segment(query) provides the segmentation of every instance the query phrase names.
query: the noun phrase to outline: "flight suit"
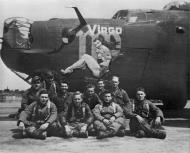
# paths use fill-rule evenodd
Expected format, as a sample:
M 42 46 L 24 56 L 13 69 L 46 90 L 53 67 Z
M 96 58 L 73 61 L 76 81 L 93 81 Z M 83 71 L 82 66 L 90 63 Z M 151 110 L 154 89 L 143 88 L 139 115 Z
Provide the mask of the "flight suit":
M 45 87 L 48 92 L 49 97 L 52 102 L 54 98 L 57 97 L 58 91 L 58 86 L 57 82 L 53 81 L 52 83 L 45 83 Z
M 107 91 L 104 87 L 103 89 L 99 90 L 101 89 L 96 89 L 95 91 L 97 95 L 98 95 L 101 100 L 103 99 L 103 94 L 106 90 Z
M 54 133 L 54 135 L 59 136 L 64 136 L 64 131 L 62 127 L 64 127 L 64 126 L 66 122 L 66 118 L 62 116 L 66 116 L 66 114 L 68 111 L 69 105 L 71 104 L 72 100 L 73 93 L 71 92 L 66 92 L 65 94 L 59 93 L 58 92 L 58 96 L 53 98 L 53 101 L 57 108 L 57 121 L 59 126 L 57 128 L 57 132 Z
M 55 127 L 56 127 L 55 123 L 57 116 L 57 110 L 56 106 L 52 102 L 48 101 L 46 105 L 43 105 L 36 101 L 32 103 L 22 112 L 21 113 L 17 124 L 19 125 L 20 121 L 24 123 L 26 128 L 25 131 L 27 135 L 28 136 L 34 138 L 41 139 L 45 139 L 44 134 L 45 133 L 47 132 L 48 135 L 51 135 L 51 132 L 53 132 Z M 45 130 L 40 130 L 39 127 L 45 123 L 49 123 L 49 125 L 47 129 Z
M 141 137 L 145 136 L 158 138 L 163 139 L 167 136 L 166 135 L 165 131 L 162 131 L 158 129 L 162 127 L 155 127 L 154 120 L 155 122 L 156 117 L 160 117 L 161 119 L 161 123 L 163 123 L 164 119 L 163 112 L 151 102 L 150 101 L 145 99 L 141 102 L 138 102 L 136 99 L 134 102 L 134 111 L 131 115 L 129 126 L 130 126 L 130 131 L 133 133 L 137 134 L 137 137 Z M 139 121 L 137 117 L 136 118 L 136 114 L 142 117 L 143 119 L 143 121 Z
M 21 112 L 22 111 L 33 102 L 38 100 L 40 91 L 44 90 L 44 88 L 40 88 L 39 90 L 34 90 L 33 88 L 29 88 L 31 89 L 26 90 L 23 95 L 22 98 L 21 105 L 21 109 L 18 111 Z
M 67 109 L 65 113 L 62 117 L 62 122 L 61 120 L 62 127 L 65 127 L 67 126 L 67 129 L 65 128 L 65 136 L 68 137 L 73 137 L 71 136 L 78 137 L 88 137 L 88 129 L 89 125 L 93 122 L 93 115 L 87 103 L 82 102 L 81 106 L 79 107 L 74 107 L 76 106 L 72 103 L 70 104 L 68 109 Z M 87 128 L 86 127 L 85 132 L 83 129 L 85 125 Z
M 65 104 L 68 105 L 72 102 L 72 98 L 73 94 L 72 92 L 66 92 L 65 94 L 59 93 L 58 93 L 56 97 L 53 98 L 53 103 L 56 105 L 58 113 L 62 112 L 63 111 L 64 111 Z
M 100 104 L 96 105 L 94 109 L 93 108 L 93 113 L 95 118 L 94 125 L 95 130 L 96 128 L 97 133 L 101 131 L 104 132 L 106 132 L 111 131 L 111 132 L 109 136 L 113 136 L 117 134 L 121 129 L 125 129 L 126 125 L 125 119 L 124 119 L 123 115 L 123 111 L 121 107 L 117 104 L 113 102 L 109 103 L 111 104 Z M 105 119 L 106 119 L 110 121 L 110 124 L 106 125 L 103 121 Z M 114 115 L 115 119 L 116 120 L 112 121 L 110 120 Z
M 90 96 L 86 94 L 84 94 L 84 102 L 87 103 L 91 110 L 94 109 L 94 108 L 96 105 L 101 103 L 101 101 L 99 97 L 95 92 L 94 94 Z
M 127 93 L 124 89 L 119 88 L 115 89 L 111 88 L 111 94 L 112 92 L 114 102 L 115 102 L 120 105 L 123 110 L 123 112 L 126 118 L 129 118 L 131 113 L 132 113 L 132 103 L 130 101 L 129 97 Z

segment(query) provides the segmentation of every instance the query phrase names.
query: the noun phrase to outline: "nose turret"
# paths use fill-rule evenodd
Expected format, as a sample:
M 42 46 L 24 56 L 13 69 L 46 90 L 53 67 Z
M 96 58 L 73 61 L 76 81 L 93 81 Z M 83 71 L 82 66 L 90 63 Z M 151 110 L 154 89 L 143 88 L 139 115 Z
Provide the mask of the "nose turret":
M 5 20 L 4 24 L 3 35 L 3 46 L 12 49 L 10 48 L 19 49 L 30 49 L 32 41 L 31 36 L 31 26 L 33 22 L 33 21 L 30 20 L 26 18 L 20 17 L 12 17 L 14 18 L 9 18 Z

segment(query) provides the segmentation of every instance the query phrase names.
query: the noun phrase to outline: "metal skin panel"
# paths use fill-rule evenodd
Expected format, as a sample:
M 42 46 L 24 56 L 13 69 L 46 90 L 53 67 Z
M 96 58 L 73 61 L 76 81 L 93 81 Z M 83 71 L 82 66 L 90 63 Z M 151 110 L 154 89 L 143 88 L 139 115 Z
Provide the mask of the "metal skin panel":
M 25 52 L 21 49 L 11 49 L 6 46 L 5 42 L 3 42 L 3 47 L 1 53 L 1 57 L 4 63 L 11 69 L 25 73 L 30 75 L 34 71 L 42 69 L 49 69 L 59 72 L 62 67 L 64 69 L 73 63 L 81 57 L 85 53 L 91 54 L 93 57 L 93 50 L 94 46 L 92 44 L 93 39 L 100 34 L 109 42 L 113 40 L 119 42 L 118 44 L 112 47 L 112 51 L 117 50 L 122 54 L 116 58 L 111 64 L 110 69 L 112 74 L 120 76 L 121 87 L 127 90 L 131 98 L 134 97 L 136 87 L 141 86 L 147 88 L 148 98 L 161 99 L 167 108 L 183 108 L 186 103 L 189 86 L 188 80 L 189 70 L 189 54 L 190 50 L 189 45 L 189 24 L 189 12 L 173 11 L 168 12 L 166 11 L 160 11 L 160 17 L 156 12 L 156 18 L 159 18 L 159 20 L 148 22 L 128 24 L 125 21 L 116 19 L 87 19 L 88 26 L 90 26 L 91 32 L 87 31 L 85 27 L 80 30 L 74 40 L 68 45 L 64 45 L 59 51 L 55 50 L 49 53 L 45 52 L 49 49 L 56 48 L 55 44 L 54 48 L 50 43 L 50 47 L 45 49 L 41 43 L 34 45 L 32 49 L 38 48 L 42 49 L 42 53 L 29 53 Z M 68 77 L 71 82 L 71 88 L 76 90 L 81 89 L 85 83 L 84 78 L 90 75 L 89 70 L 76 70 L 73 74 Z M 74 27 L 78 24 L 78 20 L 66 19 L 54 19 L 54 23 L 58 22 L 61 23 L 59 27 L 63 26 L 63 28 Z M 60 38 L 60 29 L 54 33 L 56 38 Z M 101 28 L 105 29 L 111 27 L 111 29 L 107 29 L 107 34 L 103 33 Z M 109 33 L 109 31 L 118 30 L 118 34 Z M 56 44 L 59 40 L 51 43 Z M 97 34 L 98 28 L 100 33 Z M 53 31 L 57 28 L 55 23 L 55 28 Z M 153 18 L 153 13 L 150 17 Z M 120 28 L 122 29 L 120 34 Z M 50 39 L 44 39 L 47 41 Z

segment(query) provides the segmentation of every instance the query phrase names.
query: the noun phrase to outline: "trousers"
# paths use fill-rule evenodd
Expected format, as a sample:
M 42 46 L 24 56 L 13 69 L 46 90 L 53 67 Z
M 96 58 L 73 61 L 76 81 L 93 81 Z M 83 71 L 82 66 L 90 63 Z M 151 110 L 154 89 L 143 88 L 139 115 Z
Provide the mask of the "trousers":
M 34 125 L 26 127 L 25 131 L 28 137 L 35 138 L 37 139 L 41 137 L 44 133 L 45 131 L 47 134 L 47 136 L 59 136 L 60 134 L 60 132 L 59 132 L 61 129 L 59 125 L 55 122 L 53 124 L 49 125 L 49 127 L 45 130 L 43 130 L 39 129 L 41 125 L 39 124 Z
M 125 129 L 126 125 L 126 122 L 124 118 L 122 117 L 120 117 L 118 118 L 109 125 L 105 125 L 105 123 L 103 123 L 103 122 L 99 120 L 95 120 L 94 123 L 94 128 L 98 131 L 107 131 L 111 129 L 115 132 L 113 133 L 117 133 L 121 128 Z
M 131 133 L 135 133 L 139 131 L 140 130 L 144 131 L 145 135 L 149 137 L 159 138 L 164 139 L 166 136 L 166 132 L 158 129 L 152 128 L 154 127 L 150 124 L 154 122 L 148 122 L 147 118 L 146 120 L 145 118 L 144 120 L 140 122 L 136 117 L 132 117 L 130 120 L 129 125 Z
M 85 125 L 86 127 L 86 124 L 84 123 L 77 122 L 75 123 L 68 123 L 68 128 L 69 129 L 65 130 L 65 135 L 68 137 L 76 136 L 76 137 L 82 134 L 87 131 L 87 129 L 84 131 L 83 129 Z
M 96 60 L 91 56 L 87 54 L 84 54 L 80 59 L 66 69 L 65 71 L 72 70 L 79 68 L 82 69 L 86 67 L 87 66 L 92 72 L 95 77 L 100 77 L 105 70 L 105 73 L 108 68 L 107 66 L 100 66 Z

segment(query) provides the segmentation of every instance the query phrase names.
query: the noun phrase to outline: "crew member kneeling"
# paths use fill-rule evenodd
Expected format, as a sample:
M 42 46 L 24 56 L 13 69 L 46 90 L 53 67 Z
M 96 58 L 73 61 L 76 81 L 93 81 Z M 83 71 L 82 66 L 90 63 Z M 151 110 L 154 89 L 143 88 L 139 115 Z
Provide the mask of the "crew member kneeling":
M 42 90 L 39 94 L 39 100 L 32 103 L 20 114 L 20 117 L 17 124 L 23 131 L 23 136 L 28 137 L 39 139 L 46 139 L 47 134 L 52 132 L 51 131 L 53 126 L 53 124 L 56 120 L 57 116 L 57 110 L 55 104 L 54 104 L 49 100 L 48 93 L 46 90 Z

